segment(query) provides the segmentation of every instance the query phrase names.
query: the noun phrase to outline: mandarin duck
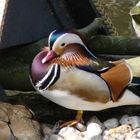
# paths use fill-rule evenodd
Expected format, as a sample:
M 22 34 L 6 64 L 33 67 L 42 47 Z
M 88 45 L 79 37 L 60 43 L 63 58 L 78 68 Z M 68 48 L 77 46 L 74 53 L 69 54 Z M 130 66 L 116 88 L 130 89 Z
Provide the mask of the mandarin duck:
M 69 109 L 75 110 L 79 110 L 76 117 L 77 122 L 82 119 L 82 114 L 84 110 L 89 111 L 97 111 L 102 110 L 108 108 L 120 106 L 125 105 L 129 105 L 140 104 L 140 93 L 134 93 L 127 89 L 129 87 L 133 85 L 140 85 L 140 56 L 132 59 L 116 61 L 107 61 L 96 57 L 94 53 L 87 47 L 85 42 L 79 34 L 75 32 L 67 32 L 53 31 L 50 35 L 48 39 L 48 46 L 50 47 L 45 47 L 42 51 L 37 54 L 34 59 L 31 66 L 30 78 L 33 85 L 36 90 L 41 94 L 50 100 L 59 105 Z

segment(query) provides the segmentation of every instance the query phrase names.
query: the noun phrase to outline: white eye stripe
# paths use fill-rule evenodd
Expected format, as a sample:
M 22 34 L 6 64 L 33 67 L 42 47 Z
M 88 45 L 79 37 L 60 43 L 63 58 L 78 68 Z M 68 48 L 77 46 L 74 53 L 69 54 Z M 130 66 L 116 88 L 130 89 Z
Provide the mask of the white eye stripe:
M 82 45 L 89 54 L 90 55 L 95 58 L 98 58 L 95 56 L 94 55 L 85 45 L 79 36 L 73 33 L 66 33 L 57 38 L 52 47 L 52 49 L 54 49 L 58 47 L 62 48 L 69 44 L 77 43 Z M 60 45 L 62 44 L 65 43 L 65 45 L 63 46 Z
M 84 45 L 82 41 L 78 35 L 71 33 L 66 33 L 64 34 L 56 39 L 56 40 L 53 45 L 53 49 L 55 47 L 59 47 L 57 46 L 61 47 L 61 45 L 61 44 L 66 43 L 64 44 L 66 45 L 62 46 L 63 47 L 67 45 L 67 44 L 78 43 L 82 45 Z

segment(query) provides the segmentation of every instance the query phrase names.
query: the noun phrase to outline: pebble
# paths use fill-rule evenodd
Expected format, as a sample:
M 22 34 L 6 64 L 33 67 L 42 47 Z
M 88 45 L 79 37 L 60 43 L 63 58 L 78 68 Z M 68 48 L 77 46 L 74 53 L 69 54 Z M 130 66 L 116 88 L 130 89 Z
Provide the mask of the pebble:
M 87 125 L 91 123 L 96 123 L 100 125 L 103 131 L 104 129 L 105 131 L 105 127 L 103 123 L 95 116 L 94 116 L 92 117 L 91 117 L 87 123 Z
M 64 140 L 64 138 L 59 135 L 54 134 L 50 136 L 52 137 L 49 138 L 49 140 Z M 45 140 L 47 140 L 46 138 Z
M 65 127 L 60 130 L 59 135 L 65 139 L 63 140 L 84 140 L 84 135 L 82 135 L 82 133 L 73 127 L 68 127 L 70 126 L 66 127 Z
M 115 135 L 114 138 L 118 140 L 124 140 L 126 136 L 125 134 L 121 134 L 119 133 Z
M 99 136 L 102 132 L 101 126 L 99 124 L 95 123 L 90 123 L 89 125 L 88 123 L 86 134 L 89 139 L 93 138 L 94 137 Z
M 140 128 L 138 128 L 132 131 L 132 132 L 128 134 L 125 140 L 140 140 Z
M 49 138 L 52 134 L 52 130 L 53 126 L 48 124 L 41 124 L 41 128 L 42 132 L 45 137 L 43 140 L 48 140 Z
M 129 124 L 129 119 L 128 121 L 129 116 L 127 115 L 123 115 L 120 120 L 120 124 L 123 124 L 121 125 L 125 124 Z
M 140 117 L 138 116 L 132 116 L 124 115 L 119 119 L 115 118 L 111 118 L 107 120 L 102 123 L 97 117 L 92 117 L 85 125 L 81 123 L 79 123 L 75 126 L 68 126 L 61 129 L 58 133 L 59 134 L 52 134 L 48 140 L 140 140 Z
M 69 127 L 69 126 L 63 128 L 59 131 L 58 135 L 62 137 L 63 138 L 65 139 L 63 140 L 90 140 L 94 139 L 95 140 L 102 140 L 102 135 L 101 137 L 102 130 L 100 125 L 96 123 L 91 123 L 87 125 L 87 130 L 82 132 L 73 127 Z M 58 138 L 54 137 L 59 140 Z M 51 139 L 53 138 L 50 139 L 52 140 L 55 138 Z
M 106 128 L 109 129 L 117 127 L 119 124 L 119 123 L 118 119 L 114 118 L 112 118 L 107 120 L 103 123 Z
M 131 126 L 130 126 L 126 124 L 120 126 L 119 127 L 113 128 L 108 131 L 109 133 L 109 135 L 113 136 L 117 134 L 118 133 L 128 133 L 132 131 L 132 130 Z
M 77 129 L 82 132 L 85 131 L 86 131 L 86 126 L 81 123 L 78 123 L 76 126 Z
M 140 117 L 136 116 L 132 116 L 134 117 L 129 117 L 129 119 L 131 123 L 132 128 L 135 129 L 140 127 Z
M 126 134 L 131 132 L 131 126 L 127 125 L 122 125 L 120 126 L 115 128 L 109 129 L 111 130 L 106 130 L 104 133 L 103 139 L 105 140 L 109 140 L 111 139 L 114 140 L 112 139 L 117 140 L 115 139 L 120 140 L 124 140 L 126 136 Z
M 133 129 L 139 128 L 140 126 L 140 117 L 136 116 L 128 117 L 130 116 L 123 116 L 120 121 L 121 124 L 127 124 L 131 125 Z
M 90 139 L 91 140 L 103 140 L 102 136 L 101 135 L 97 135 L 99 136 L 96 136 Z

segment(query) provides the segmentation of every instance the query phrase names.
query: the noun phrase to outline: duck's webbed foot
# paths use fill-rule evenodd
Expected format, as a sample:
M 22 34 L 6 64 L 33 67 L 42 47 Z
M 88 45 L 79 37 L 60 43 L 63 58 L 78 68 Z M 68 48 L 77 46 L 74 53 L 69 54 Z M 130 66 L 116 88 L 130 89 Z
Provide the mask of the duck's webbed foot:
M 77 114 L 74 120 L 71 120 L 60 125 L 59 127 L 62 128 L 68 126 L 74 126 L 80 122 L 84 120 L 82 118 L 83 112 L 84 111 L 80 110 L 76 112 L 78 113 Z

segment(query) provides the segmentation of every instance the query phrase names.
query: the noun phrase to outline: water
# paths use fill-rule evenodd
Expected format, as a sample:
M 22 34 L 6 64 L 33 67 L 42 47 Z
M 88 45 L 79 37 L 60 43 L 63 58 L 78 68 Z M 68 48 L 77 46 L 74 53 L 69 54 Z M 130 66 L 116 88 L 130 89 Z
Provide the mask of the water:
M 108 15 L 112 20 L 114 26 L 116 27 L 119 34 L 120 35 L 132 35 L 131 19 L 130 15 L 129 14 L 130 9 L 134 6 L 136 5 L 136 3 L 140 0 L 100 0 L 103 4 L 108 14 Z

